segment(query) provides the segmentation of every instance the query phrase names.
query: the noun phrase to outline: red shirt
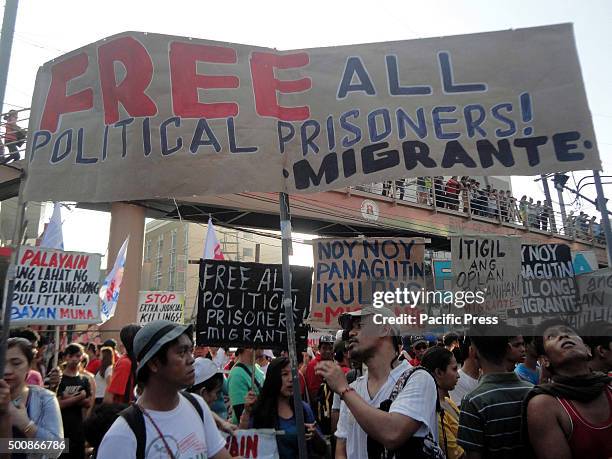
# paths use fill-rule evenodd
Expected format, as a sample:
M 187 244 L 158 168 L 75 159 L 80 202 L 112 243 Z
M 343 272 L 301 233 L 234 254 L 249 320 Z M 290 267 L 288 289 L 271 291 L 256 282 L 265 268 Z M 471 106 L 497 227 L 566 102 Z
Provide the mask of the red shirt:
M 309 362 L 304 375 L 305 377 L 307 389 L 312 401 L 316 396 L 318 391 L 323 381 L 322 376 L 315 374 L 315 368 L 318 363 L 321 362 L 321 356 L 318 352 L 313 360 Z
M 420 360 L 419 360 L 415 357 L 409 361 L 410 365 L 412 365 L 414 367 L 420 366 Z
M 115 364 L 112 374 L 111 381 L 106 390 L 114 396 L 114 403 L 124 403 L 124 395 L 126 391 L 126 387 L 130 381 L 131 367 L 131 362 L 128 356 L 124 354 Z M 133 391 L 134 385 L 134 381 L 132 381 L 129 388 L 130 400 L 134 399 Z
M 446 185 L 446 192 L 450 194 L 456 195 L 458 194 L 460 190 L 460 186 L 459 182 L 453 179 L 449 179 Z
M 101 365 L 101 359 L 99 359 L 95 358 L 90 361 L 85 370 L 95 375 L 99 369 Z
M 612 442 L 609 441 L 612 436 L 612 389 L 608 386 L 605 390 L 609 408 L 610 409 L 608 419 L 598 425 L 594 425 L 582 417 L 571 400 L 561 398 L 557 398 L 566 412 L 572 423 L 572 432 L 568 441 L 572 453 L 572 457 L 581 458 L 612 457 Z
M 29 371 L 26 378 L 26 384 L 31 385 L 37 386 L 44 387 L 44 382 L 40 372 L 39 372 L 35 370 L 29 370 Z

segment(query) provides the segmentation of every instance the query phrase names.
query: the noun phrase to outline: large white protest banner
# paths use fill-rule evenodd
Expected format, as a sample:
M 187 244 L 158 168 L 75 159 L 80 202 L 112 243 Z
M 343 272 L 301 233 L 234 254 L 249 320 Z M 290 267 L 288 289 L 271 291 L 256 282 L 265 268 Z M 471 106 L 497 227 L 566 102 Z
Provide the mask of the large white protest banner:
M 88 253 L 68 252 L 38 247 L 21 246 L 18 255 L 14 291 L 11 304 L 11 323 L 23 325 L 29 324 L 44 325 L 98 323 L 100 319 L 98 292 L 100 288 L 100 267 L 101 255 Z
M 453 292 L 484 292 L 484 301 L 472 303 L 465 307 L 466 312 L 499 313 L 503 319 L 507 310 L 519 308 L 522 303 L 521 243 L 520 237 L 510 236 L 485 235 L 479 236 L 462 235 L 451 237 L 451 245 L 453 288 Z
M 232 435 L 228 435 L 226 439 L 226 448 L 232 457 L 241 457 L 245 459 L 279 459 L 278 447 L 276 440 L 276 432 L 272 429 L 248 429 L 246 430 L 237 430 Z
M 137 315 L 137 323 L 141 325 L 158 320 L 168 320 L 177 323 L 183 323 L 184 317 L 185 292 L 163 291 L 140 291 L 139 296 Z
M 56 58 L 41 67 L 37 77 L 28 132 L 28 175 L 24 193 L 27 200 L 67 200 L 92 202 L 259 191 L 314 192 L 402 177 L 446 175 L 532 175 L 563 170 L 600 169 L 600 162 L 571 24 L 426 39 L 288 51 L 140 32 L 124 32 Z

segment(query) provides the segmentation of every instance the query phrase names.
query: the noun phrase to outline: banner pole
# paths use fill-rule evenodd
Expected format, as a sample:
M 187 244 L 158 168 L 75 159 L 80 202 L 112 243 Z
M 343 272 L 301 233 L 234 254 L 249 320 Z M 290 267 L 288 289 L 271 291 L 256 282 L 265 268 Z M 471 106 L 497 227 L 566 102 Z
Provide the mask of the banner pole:
M 256 360 L 256 350 L 257 349 L 253 348 L 252 353 L 252 365 L 253 369 L 251 372 L 251 390 L 253 390 L 255 385 L 255 376 L 256 366 L 255 368 Z
M 58 363 L 60 347 L 60 328 L 59 326 L 55 326 L 54 337 L 55 342 L 54 343 L 54 356 L 52 362 L 52 369 L 57 367 Z
M 2 333 L 0 339 L 0 378 L 3 378 L 4 374 L 6 359 L 7 341 L 9 336 L 9 332 L 11 316 L 11 306 L 15 282 L 17 258 L 21 242 L 25 231 L 24 222 L 27 203 L 23 199 L 23 189 L 26 177 L 26 173 L 22 172 L 21 177 L 20 188 L 18 197 L 16 218 L 11 245 L 12 248 L 9 267 L 8 268 L 4 286 Z
M 0 340 L 0 378 L 4 377 L 4 373 L 6 354 L 6 346 L 9 334 L 10 318 L 10 310 L 9 303 L 12 299 L 15 273 L 15 262 L 17 258 L 17 252 L 21 240 L 24 215 L 23 207 L 26 205 L 21 198 L 24 178 L 23 174 L 21 178 L 20 191 L 17 207 L 17 212 L 15 226 L 12 243 L 13 250 L 11 256 L 4 287 L 4 295 L 2 302 L 4 308 L 3 313 L 3 325 Z M 18 0 L 7 0 L 2 25 L 2 31 L 0 41 L 0 113 L 3 108 L 11 54 L 13 38 L 18 6 Z
M 283 285 L 283 301 L 286 319 L 288 348 L 292 377 L 294 408 L 294 413 L 296 421 L 299 456 L 299 459 L 307 459 L 307 448 L 305 434 L 304 416 L 302 408 L 302 402 L 298 374 L 297 351 L 291 289 L 291 274 L 289 262 L 289 257 L 291 241 L 291 226 L 289 210 L 289 197 L 287 193 L 279 192 L 280 216 L 280 224 L 282 240 L 282 263 Z

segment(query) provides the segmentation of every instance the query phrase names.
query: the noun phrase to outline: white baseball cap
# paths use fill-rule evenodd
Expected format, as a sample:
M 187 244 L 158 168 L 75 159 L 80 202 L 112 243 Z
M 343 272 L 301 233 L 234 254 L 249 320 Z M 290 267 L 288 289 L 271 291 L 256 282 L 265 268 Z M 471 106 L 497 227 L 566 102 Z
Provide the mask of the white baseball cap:
M 263 351 L 263 355 L 273 360 L 275 357 L 272 350 L 268 349 L 267 349 Z
M 222 374 L 222 373 L 213 361 L 209 359 L 201 357 L 197 357 L 194 362 L 194 368 L 195 374 L 193 387 L 206 381 L 212 377 L 216 374 Z

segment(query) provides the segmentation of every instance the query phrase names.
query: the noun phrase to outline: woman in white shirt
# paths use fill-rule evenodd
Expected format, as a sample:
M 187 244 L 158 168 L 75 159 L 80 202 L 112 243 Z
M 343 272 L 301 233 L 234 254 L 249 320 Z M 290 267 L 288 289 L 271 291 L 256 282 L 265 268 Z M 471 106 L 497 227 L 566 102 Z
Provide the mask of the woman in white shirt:
M 95 401 L 95 405 L 102 403 L 107 386 L 110 382 L 111 377 L 114 364 L 114 350 L 110 347 L 102 347 L 100 351 L 101 360 L 101 364 L 95 375 L 96 388 Z

